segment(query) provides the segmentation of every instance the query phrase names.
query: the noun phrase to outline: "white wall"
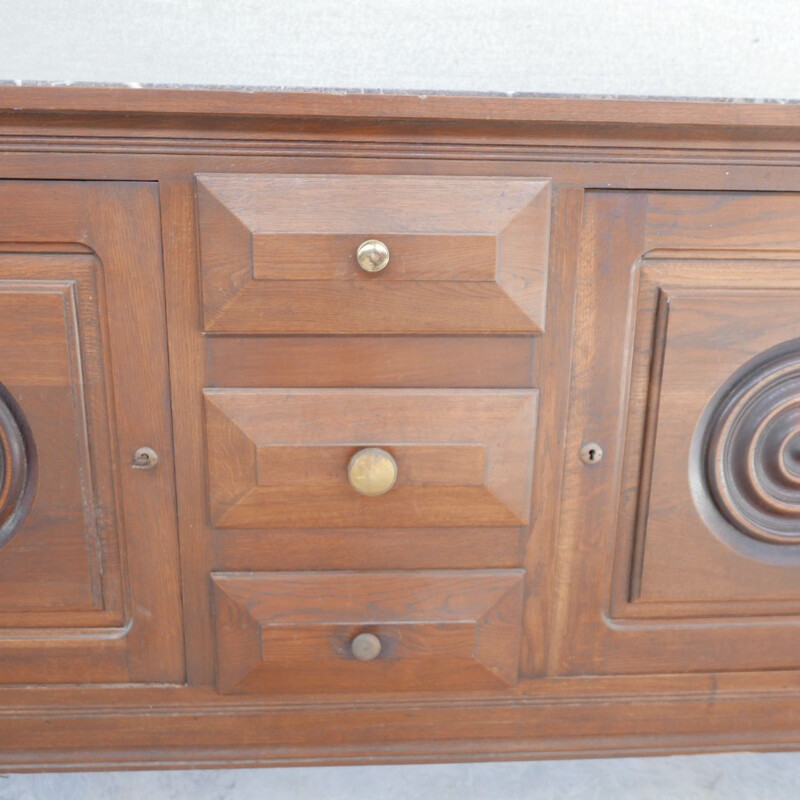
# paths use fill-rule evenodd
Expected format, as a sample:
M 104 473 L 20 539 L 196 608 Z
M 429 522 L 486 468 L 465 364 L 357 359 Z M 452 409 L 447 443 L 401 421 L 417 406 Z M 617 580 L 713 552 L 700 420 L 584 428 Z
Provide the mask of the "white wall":
M 185 84 L 679 96 L 800 100 L 800 0 L 387 0 L 0 0 L 0 80 Z M 774 754 L 510 764 L 17 776 L 0 777 L 0 800 L 62 800 L 191 798 L 195 800 L 235 800 L 299 798 L 401 800 L 447 799 L 470 800 L 693 800 L 702 798 L 796 800 L 800 783 L 800 755 Z
M 740 98 L 800 98 L 800 4 L 795 0 L 347 0 L 9 0 L 0 0 L 0 79 L 434 90 L 659 95 Z

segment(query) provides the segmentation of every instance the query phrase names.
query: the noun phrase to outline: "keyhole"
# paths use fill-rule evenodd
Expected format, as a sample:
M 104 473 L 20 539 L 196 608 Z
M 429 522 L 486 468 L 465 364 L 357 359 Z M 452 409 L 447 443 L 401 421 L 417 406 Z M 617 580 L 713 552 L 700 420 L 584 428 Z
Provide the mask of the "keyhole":
M 140 447 L 135 452 L 131 466 L 135 469 L 145 470 L 149 470 L 154 468 L 158 462 L 158 455 L 152 448 L 146 447 Z
M 581 447 L 580 457 L 583 462 L 588 465 L 593 465 L 598 463 L 602 460 L 604 453 L 603 448 L 596 442 L 588 442 Z

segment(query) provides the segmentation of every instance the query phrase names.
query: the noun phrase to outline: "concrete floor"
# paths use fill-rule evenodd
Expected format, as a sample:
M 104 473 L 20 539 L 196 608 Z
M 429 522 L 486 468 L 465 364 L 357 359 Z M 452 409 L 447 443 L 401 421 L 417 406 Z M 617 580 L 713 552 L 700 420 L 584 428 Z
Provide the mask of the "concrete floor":
M 327 800 L 536 800 L 778 800 L 796 800 L 800 795 L 800 754 L 737 754 L 729 755 L 565 761 L 522 763 L 279 769 L 251 770 L 111 773 L 44 775 L 14 775 L 0 778 L 0 800 L 183 800 L 305 800 L 312 797 Z

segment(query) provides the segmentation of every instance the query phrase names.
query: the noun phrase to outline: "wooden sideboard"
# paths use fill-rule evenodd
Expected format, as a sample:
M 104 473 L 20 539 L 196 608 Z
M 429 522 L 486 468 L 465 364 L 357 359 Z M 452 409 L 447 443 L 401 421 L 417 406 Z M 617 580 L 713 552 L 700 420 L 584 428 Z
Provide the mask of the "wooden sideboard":
M 473 760 L 794 748 L 800 746 L 800 105 L 547 98 L 341 94 L 0 86 L 0 769 L 13 770 Z

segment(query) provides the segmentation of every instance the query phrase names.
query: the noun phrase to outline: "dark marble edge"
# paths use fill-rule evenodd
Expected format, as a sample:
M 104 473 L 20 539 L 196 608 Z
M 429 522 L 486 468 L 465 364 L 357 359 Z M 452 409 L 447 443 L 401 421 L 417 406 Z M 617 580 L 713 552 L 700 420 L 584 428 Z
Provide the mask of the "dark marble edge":
M 275 93 L 296 94 L 294 93 L 346 95 L 403 96 L 427 97 L 431 96 L 462 97 L 610 100 L 634 100 L 708 103 L 800 105 L 800 98 L 707 97 L 672 95 L 649 95 L 554 93 L 432 90 L 343 88 L 323 87 L 263 86 L 250 86 L 211 84 L 188 84 L 121 82 L 85 82 L 81 81 L 67 82 L 12 80 L 0 79 L 0 87 L 66 88 L 168 90 L 239 92 L 244 94 Z

